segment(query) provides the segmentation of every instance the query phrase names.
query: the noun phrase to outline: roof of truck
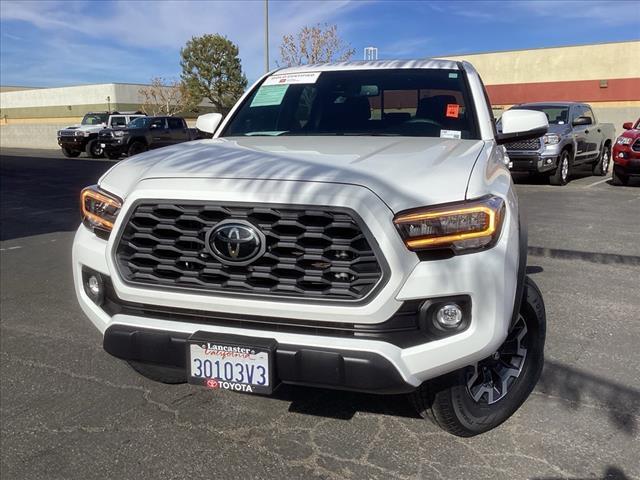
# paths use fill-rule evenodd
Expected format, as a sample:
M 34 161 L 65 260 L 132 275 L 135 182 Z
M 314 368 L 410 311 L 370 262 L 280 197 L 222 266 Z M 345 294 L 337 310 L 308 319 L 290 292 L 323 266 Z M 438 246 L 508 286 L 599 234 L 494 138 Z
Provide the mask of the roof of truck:
M 567 101 L 563 102 L 553 101 L 547 102 L 528 102 L 514 105 L 519 107 L 524 106 L 563 106 L 584 105 L 588 105 L 582 102 L 577 102 Z
M 426 59 L 402 60 L 350 61 L 310 64 L 298 66 L 285 67 L 270 73 L 284 74 L 310 72 L 335 71 L 358 70 L 383 69 L 442 69 L 459 70 L 459 62 L 455 61 L 435 59 L 428 58 Z

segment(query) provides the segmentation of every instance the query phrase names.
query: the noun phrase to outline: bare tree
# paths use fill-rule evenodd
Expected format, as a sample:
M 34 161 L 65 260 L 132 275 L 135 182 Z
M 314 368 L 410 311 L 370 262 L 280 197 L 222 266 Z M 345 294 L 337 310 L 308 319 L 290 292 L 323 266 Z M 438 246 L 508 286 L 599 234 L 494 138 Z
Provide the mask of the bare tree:
M 340 38 L 337 31 L 337 25 L 323 25 L 318 24 L 310 27 L 308 26 L 303 27 L 296 35 L 284 35 L 280 47 L 280 52 L 281 60 L 277 63 L 282 66 L 289 66 L 336 61 L 345 61 L 350 59 L 354 55 L 355 51 L 351 46 Z
M 167 82 L 164 78 L 156 77 L 151 80 L 150 85 L 139 89 L 139 94 L 142 99 L 141 110 L 150 115 L 172 115 L 189 111 L 195 107 L 192 97 L 183 82 L 175 81 Z

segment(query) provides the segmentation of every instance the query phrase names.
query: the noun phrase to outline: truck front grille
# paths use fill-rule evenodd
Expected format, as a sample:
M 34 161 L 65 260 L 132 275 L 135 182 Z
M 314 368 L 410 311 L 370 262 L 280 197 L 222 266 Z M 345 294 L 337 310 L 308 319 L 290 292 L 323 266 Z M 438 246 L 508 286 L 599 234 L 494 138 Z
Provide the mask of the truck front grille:
M 540 149 L 541 144 L 539 138 L 535 139 L 519 141 L 508 143 L 506 145 L 507 150 L 527 150 L 531 151 Z
M 60 136 L 64 136 L 66 137 L 71 136 L 75 136 L 75 134 L 76 130 L 61 130 L 60 132 Z
M 383 279 L 383 257 L 378 254 L 376 244 L 354 213 L 347 209 L 327 207 L 281 207 L 254 205 L 226 205 L 182 202 L 176 203 L 141 202 L 132 208 L 118 239 L 115 255 L 120 274 L 125 282 L 155 287 L 182 288 L 212 292 L 257 295 L 297 297 L 322 300 L 363 300 Z M 223 220 L 247 222 L 264 235 L 265 251 L 247 266 L 220 261 L 207 243 L 209 233 Z

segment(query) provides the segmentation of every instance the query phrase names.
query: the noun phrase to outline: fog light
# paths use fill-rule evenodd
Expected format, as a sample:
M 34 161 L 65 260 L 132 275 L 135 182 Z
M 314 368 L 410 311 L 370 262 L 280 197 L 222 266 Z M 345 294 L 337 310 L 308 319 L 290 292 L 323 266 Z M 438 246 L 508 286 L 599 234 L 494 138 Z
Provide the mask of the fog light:
M 90 293 L 94 295 L 94 296 L 98 296 L 101 292 L 100 284 L 98 279 L 97 277 L 93 275 L 89 277 L 88 286 Z
M 83 284 L 85 292 L 90 299 L 98 305 L 102 304 L 104 297 L 104 280 L 101 274 L 97 272 L 93 271 L 86 271 L 86 269 L 83 273 Z
M 549 159 L 546 159 L 546 164 L 550 164 L 552 163 L 552 159 L 551 158 L 547 158 Z
M 461 308 L 458 304 L 454 303 L 448 303 L 439 308 L 436 314 L 436 319 L 440 326 L 447 328 L 455 328 L 459 326 L 462 321 L 463 317 L 463 313 Z

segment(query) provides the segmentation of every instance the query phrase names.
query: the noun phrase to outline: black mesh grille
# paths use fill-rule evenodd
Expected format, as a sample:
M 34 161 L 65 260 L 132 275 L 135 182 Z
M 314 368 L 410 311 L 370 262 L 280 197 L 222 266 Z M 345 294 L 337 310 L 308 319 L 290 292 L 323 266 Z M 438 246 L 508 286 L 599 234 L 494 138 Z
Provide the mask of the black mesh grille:
M 342 209 L 277 208 L 257 206 L 224 206 L 209 204 L 166 203 L 141 203 L 134 208 L 120 237 L 116 252 L 116 260 L 123 279 L 132 283 L 215 291 L 339 300 L 359 300 L 366 296 L 382 279 L 382 268 L 366 235 L 348 210 Z M 228 219 L 248 221 L 264 233 L 266 241 L 266 252 L 248 266 L 225 265 L 212 256 L 205 243 L 206 234 L 220 222 Z
M 508 150 L 537 150 L 541 147 L 540 140 L 541 139 L 534 139 L 512 142 L 505 145 Z

